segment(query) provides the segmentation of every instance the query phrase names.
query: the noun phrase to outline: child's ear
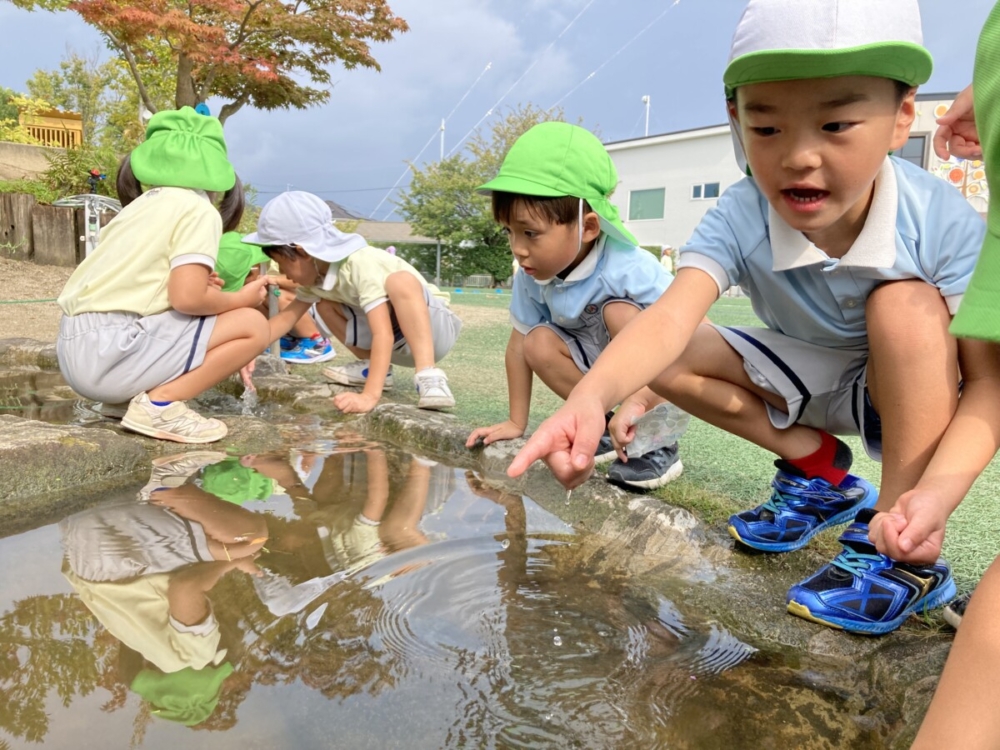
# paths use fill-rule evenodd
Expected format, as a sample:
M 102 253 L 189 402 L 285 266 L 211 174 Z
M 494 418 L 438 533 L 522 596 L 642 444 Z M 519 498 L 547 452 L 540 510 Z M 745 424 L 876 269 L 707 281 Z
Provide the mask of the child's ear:
M 909 138 L 910 132 L 916 116 L 916 108 L 915 99 L 917 88 L 912 88 L 902 99 L 899 105 L 896 116 L 895 125 L 890 150 L 896 150 L 903 147 Z
M 591 211 L 585 214 L 583 220 L 584 224 L 582 238 L 584 242 L 589 242 L 597 239 L 601 233 L 600 218 L 596 212 Z

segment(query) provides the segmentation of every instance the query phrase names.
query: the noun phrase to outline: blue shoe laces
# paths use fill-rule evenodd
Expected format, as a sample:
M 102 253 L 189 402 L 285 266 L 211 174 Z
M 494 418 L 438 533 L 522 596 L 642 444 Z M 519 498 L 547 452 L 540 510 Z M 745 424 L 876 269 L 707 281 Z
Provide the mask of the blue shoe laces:
M 845 546 L 842 552 L 831 561 L 831 565 L 838 567 L 854 577 L 860 578 L 866 573 L 871 570 L 874 565 L 880 563 L 884 560 L 884 556 L 879 553 L 873 553 L 861 552 Z

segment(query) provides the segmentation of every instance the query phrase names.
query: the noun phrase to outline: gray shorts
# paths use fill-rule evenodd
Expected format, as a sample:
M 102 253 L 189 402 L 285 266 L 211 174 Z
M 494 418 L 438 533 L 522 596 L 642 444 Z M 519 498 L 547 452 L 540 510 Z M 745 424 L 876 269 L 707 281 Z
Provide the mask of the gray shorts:
M 432 296 L 425 287 L 424 292 L 429 314 L 435 362 L 441 361 L 453 347 L 462 328 L 462 322 L 441 299 Z M 362 309 L 345 304 L 340 304 L 341 310 L 347 320 L 345 344 L 358 349 L 370 350 L 372 345 L 372 334 L 367 317 Z M 390 307 L 390 315 L 394 339 L 391 363 L 412 368 L 415 364 L 411 349 L 404 337 L 397 320 L 395 310 Z M 315 315 L 325 336 L 332 335 L 320 315 Z
M 140 576 L 170 572 L 191 563 L 213 561 L 203 526 L 185 519 L 162 506 L 134 502 L 89 510 L 66 518 L 58 524 L 69 568 L 82 579 L 93 582 L 128 580 Z
M 794 424 L 800 424 L 840 435 L 860 435 L 866 453 L 874 460 L 881 460 L 881 422 L 867 395 L 867 350 L 840 350 L 818 346 L 765 328 L 713 326 L 733 349 L 742 356 L 746 373 L 754 384 L 781 397 L 787 403 L 784 411 L 767 404 L 767 411 L 771 422 L 777 429 L 785 429 Z
M 143 317 L 134 313 L 116 312 L 88 313 L 62 317 L 57 345 L 57 355 L 62 375 L 73 390 L 86 398 L 112 403 L 126 402 L 139 394 L 171 381 L 204 363 L 209 340 L 215 324 L 216 316 L 192 316 L 169 310 L 162 313 Z
M 567 329 L 550 322 L 539 323 L 531 328 L 528 333 L 540 328 L 551 330 L 565 343 L 573 361 L 581 372 L 587 373 L 599 356 L 612 340 L 604 318 L 604 308 L 610 303 L 628 303 L 641 310 L 641 306 L 632 300 L 626 299 L 608 299 L 600 303 L 587 306 L 580 318 L 583 325 L 579 328 Z

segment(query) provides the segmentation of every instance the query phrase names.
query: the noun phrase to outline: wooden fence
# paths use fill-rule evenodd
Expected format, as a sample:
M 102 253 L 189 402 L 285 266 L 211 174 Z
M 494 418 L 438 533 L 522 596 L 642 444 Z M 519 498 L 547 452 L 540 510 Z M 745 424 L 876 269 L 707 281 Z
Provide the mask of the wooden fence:
M 85 230 L 82 208 L 59 207 L 37 203 L 33 196 L 13 193 L 0 193 L 0 257 L 11 259 L 32 261 L 40 264 L 73 267 L 85 258 L 85 245 L 82 240 Z M 102 214 L 102 225 L 112 218 L 110 214 Z

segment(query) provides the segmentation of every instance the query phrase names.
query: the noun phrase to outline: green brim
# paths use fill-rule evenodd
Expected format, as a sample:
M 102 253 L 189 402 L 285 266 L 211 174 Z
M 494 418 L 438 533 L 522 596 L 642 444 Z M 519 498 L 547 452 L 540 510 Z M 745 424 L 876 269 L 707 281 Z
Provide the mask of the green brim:
M 1000 343 L 1000 236 L 992 233 L 987 233 L 981 254 L 959 309 L 952 322 L 950 329 L 951 334 L 957 337 L 979 339 Z
M 476 188 L 477 193 L 489 196 L 494 192 L 502 192 L 526 196 L 552 198 L 565 197 L 565 193 L 523 178 L 500 175 L 492 180 Z M 581 196 L 599 216 L 602 230 L 618 240 L 631 245 L 638 245 L 636 238 L 627 230 L 617 215 L 617 211 L 605 197 Z
M 763 50 L 742 55 L 730 63 L 724 74 L 726 97 L 730 99 L 736 89 L 745 85 L 778 81 L 849 76 L 869 76 L 897 80 L 912 86 L 921 85 L 929 79 L 933 68 L 933 60 L 926 48 L 911 42 L 893 41 L 832 50 L 791 49 L 787 50 Z

